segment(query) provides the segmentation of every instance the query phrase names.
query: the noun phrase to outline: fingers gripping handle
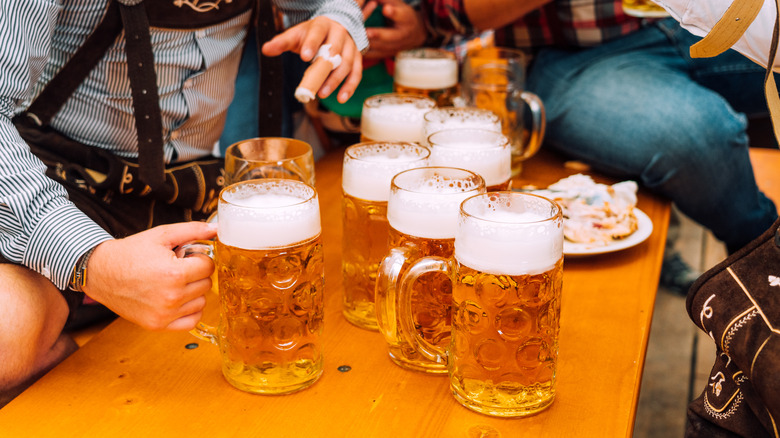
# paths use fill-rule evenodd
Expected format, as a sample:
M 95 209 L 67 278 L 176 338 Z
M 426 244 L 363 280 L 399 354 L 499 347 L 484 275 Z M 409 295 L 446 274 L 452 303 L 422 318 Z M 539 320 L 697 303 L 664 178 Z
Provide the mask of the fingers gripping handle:
M 214 260 L 215 258 L 214 243 L 211 241 L 194 241 L 181 246 L 175 251 L 178 257 L 184 258 L 199 254 L 204 255 Z M 217 345 L 217 336 L 216 329 L 212 326 L 208 325 L 201 321 L 199 321 L 195 328 L 190 331 L 191 334 L 201 339 Z M 216 290 L 217 285 L 216 280 L 216 273 L 212 273 L 212 291 Z

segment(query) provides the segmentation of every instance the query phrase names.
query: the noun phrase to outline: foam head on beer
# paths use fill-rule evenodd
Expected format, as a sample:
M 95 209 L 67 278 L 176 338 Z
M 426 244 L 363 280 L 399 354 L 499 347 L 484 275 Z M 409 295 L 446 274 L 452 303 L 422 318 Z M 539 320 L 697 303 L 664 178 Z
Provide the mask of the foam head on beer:
M 223 190 L 218 207 L 218 239 L 226 245 L 247 249 L 264 249 L 287 246 L 313 238 L 321 233 L 319 206 L 316 193 L 312 187 L 298 181 L 282 179 L 263 179 L 238 183 Z
M 434 133 L 443 130 L 468 128 L 489 130 L 501 133 L 501 118 L 495 113 L 487 109 L 472 107 L 442 107 L 431 110 L 424 115 L 424 130 L 426 138 Z
M 428 97 L 390 93 L 372 96 L 364 101 L 361 117 L 361 138 L 373 141 L 397 141 L 416 142 L 420 143 L 424 141 L 423 132 L 423 115 L 435 107 L 435 102 Z
M 365 200 L 386 202 L 389 197 L 391 181 L 396 174 L 408 169 L 425 166 L 430 153 L 428 149 L 413 143 L 395 142 L 365 142 L 348 147 L 345 154 L 342 176 L 342 188 L 345 193 L 356 198 Z
M 431 146 L 431 153 L 430 164 L 436 166 L 447 166 L 464 168 L 476 172 L 484 178 L 488 187 L 500 186 L 511 179 L 511 146 L 507 137 L 496 131 L 480 129 L 450 129 L 436 132 L 427 138 Z
M 454 238 L 457 225 L 459 208 L 462 201 L 471 196 L 484 192 L 485 188 L 483 179 L 475 173 L 462 169 L 443 167 L 426 167 L 402 172 L 393 178 L 392 191 L 388 204 L 388 220 L 390 225 L 399 232 L 414 236 L 431 239 L 447 239 Z
M 455 257 L 459 263 L 486 273 L 512 275 L 537 274 L 550 270 L 562 256 L 563 247 L 562 218 L 560 207 L 548 199 L 534 195 L 510 192 L 497 192 L 472 197 L 462 202 L 455 242 Z
M 426 90 L 431 89 L 440 89 L 452 87 L 458 84 L 458 64 L 454 54 L 444 50 L 428 48 L 418 48 L 399 52 L 395 59 L 394 83 L 407 88 L 413 88 Z

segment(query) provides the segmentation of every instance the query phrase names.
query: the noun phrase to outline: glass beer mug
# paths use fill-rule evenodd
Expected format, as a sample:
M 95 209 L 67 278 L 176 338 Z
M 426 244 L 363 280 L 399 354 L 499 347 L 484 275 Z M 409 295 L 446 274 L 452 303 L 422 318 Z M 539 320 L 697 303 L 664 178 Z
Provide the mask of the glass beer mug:
M 546 125 L 544 107 L 540 98 L 535 94 L 525 90 L 525 78 L 526 58 L 523 52 L 514 49 L 491 47 L 470 52 L 463 64 L 463 97 L 468 105 L 490 110 L 501 118 L 503 132 L 510 140 L 512 147 L 512 176 L 521 174 L 522 163 L 537 152 L 543 141 Z M 529 130 L 525 130 L 524 111 L 527 106 L 530 111 L 531 126 Z
M 424 167 L 401 172 L 393 178 L 387 213 L 389 225 L 389 253 L 380 264 L 377 274 L 375 301 L 377 320 L 381 332 L 387 341 L 390 357 L 395 363 L 404 368 L 431 373 L 447 373 L 446 363 L 431 361 L 417 353 L 401 334 L 396 309 L 398 305 L 397 282 L 399 276 L 413 261 L 426 256 L 452 257 L 454 247 L 454 240 L 460 202 L 468 197 L 485 192 L 485 182 L 479 175 L 467 170 L 447 167 Z M 446 275 L 439 273 L 425 274 L 414 284 L 411 300 L 415 328 L 419 335 L 435 345 L 445 345 L 450 340 L 451 302 L 451 282 Z
M 285 394 L 303 389 L 314 383 L 324 371 L 322 350 L 324 269 L 318 197 L 314 188 L 300 181 L 268 178 L 236 183 L 221 190 L 218 207 L 218 232 L 216 242 L 199 242 L 183 246 L 185 256 L 196 253 L 208 255 L 214 259 L 220 300 L 219 322 L 217 329 L 201 322 L 191 333 L 218 346 L 221 354 L 223 375 L 230 384 L 244 391 L 262 394 Z
M 458 64 L 455 54 L 446 50 L 438 48 L 417 48 L 398 52 L 395 58 L 394 79 L 394 93 L 411 94 L 430 97 L 435 101 L 437 106 L 451 106 L 458 93 Z
M 424 135 L 426 139 L 434 133 L 444 130 L 469 128 L 476 129 L 485 129 L 502 133 L 501 121 L 497 114 L 489 110 L 475 107 L 439 107 L 427 112 L 424 116 Z
M 465 200 L 461 205 L 452 258 L 430 257 L 419 259 L 400 277 L 399 314 L 400 331 L 420 354 L 432 361 L 447 363 L 451 390 L 456 399 L 467 408 L 492 416 L 516 417 L 534 414 L 550 406 L 555 396 L 563 264 L 563 228 L 561 208 L 555 203 L 540 196 L 514 192 L 494 192 L 474 196 Z M 446 350 L 430 342 L 416 332 L 413 309 L 414 284 L 421 275 L 444 271 L 452 280 L 452 339 Z
M 431 151 L 429 162 L 431 166 L 446 166 L 463 168 L 477 173 L 484 179 L 487 186 L 487 191 L 509 190 L 511 186 L 511 164 L 512 154 L 511 145 L 507 137 L 500 133 L 493 130 L 481 129 L 449 129 L 436 132 L 427 138 Z
M 435 101 L 429 97 L 406 94 L 387 93 L 372 96 L 366 99 L 363 104 L 361 119 L 361 142 L 375 141 L 396 142 L 413 142 L 424 145 L 423 126 L 425 114 L 436 106 Z
M 351 323 L 361 328 L 372 330 L 377 330 L 374 300 L 374 293 L 377 269 L 388 248 L 388 233 L 387 208 L 392 178 L 401 171 L 427 165 L 429 154 L 428 148 L 413 143 L 391 142 L 367 142 L 353 145 L 345 149 L 342 177 L 343 196 L 342 201 L 343 235 L 342 267 L 344 292 L 343 303 L 343 315 Z
M 279 137 L 264 137 L 244 140 L 234 143 L 225 150 L 225 175 L 227 184 L 253 179 L 264 178 L 272 178 L 293 179 L 305 182 L 311 186 L 315 186 L 315 171 L 312 147 L 307 143 L 299 140 Z

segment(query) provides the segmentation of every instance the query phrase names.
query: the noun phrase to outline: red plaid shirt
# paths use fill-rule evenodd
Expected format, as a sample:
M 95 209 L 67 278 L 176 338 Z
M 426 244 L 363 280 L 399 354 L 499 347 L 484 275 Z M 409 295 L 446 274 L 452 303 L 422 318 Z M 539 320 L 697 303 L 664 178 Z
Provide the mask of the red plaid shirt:
M 547 46 L 565 47 L 585 47 L 598 45 L 611 39 L 631 33 L 641 27 L 641 19 L 628 16 L 622 11 L 621 0 L 554 0 L 545 6 L 522 17 L 512 24 L 500 29 L 495 29 L 495 41 L 497 46 L 525 48 L 539 48 Z M 423 0 L 421 5 L 424 9 L 430 32 L 446 39 L 456 34 L 463 35 L 472 35 L 477 32 L 468 19 L 463 9 L 463 0 Z

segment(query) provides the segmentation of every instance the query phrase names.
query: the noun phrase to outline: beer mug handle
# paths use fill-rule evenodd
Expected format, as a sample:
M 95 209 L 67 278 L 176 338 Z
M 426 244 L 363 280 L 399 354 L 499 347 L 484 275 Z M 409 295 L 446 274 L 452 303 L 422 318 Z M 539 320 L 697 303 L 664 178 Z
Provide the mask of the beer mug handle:
M 398 331 L 397 322 L 396 304 L 398 303 L 398 282 L 401 271 L 408 260 L 409 249 L 402 247 L 390 248 L 389 253 L 380 263 L 377 272 L 375 287 L 375 311 L 380 332 L 389 343 L 395 343 L 395 335 Z
M 518 90 L 512 93 L 521 100 L 524 101 L 531 111 L 531 120 L 532 124 L 529 137 L 527 143 L 523 149 L 523 154 L 519 159 L 525 160 L 533 156 L 540 148 L 544 138 L 546 127 L 546 118 L 544 105 L 540 98 L 535 94 L 531 92 Z
M 197 240 L 181 246 L 176 251 L 176 255 L 179 257 L 187 257 L 196 254 L 202 254 L 214 259 L 214 243 L 211 241 L 205 241 Z M 216 344 L 218 339 L 215 328 L 200 321 L 196 325 L 190 332 L 193 335 L 203 340 Z
M 398 318 L 401 336 L 418 352 L 427 359 L 436 363 L 447 364 L 447 355 L 444 349 L 429 342 L 420 335 L 415 327 L 412 310 L 412 296 L 413 286 L 418 277 L 429 272 L 442 272 L 452 279 L 454 271 L 450 260 L 439 257 L 424 257 L 416 261 L 400 278 L 399 286 L 398 309 L 399 313 Z

